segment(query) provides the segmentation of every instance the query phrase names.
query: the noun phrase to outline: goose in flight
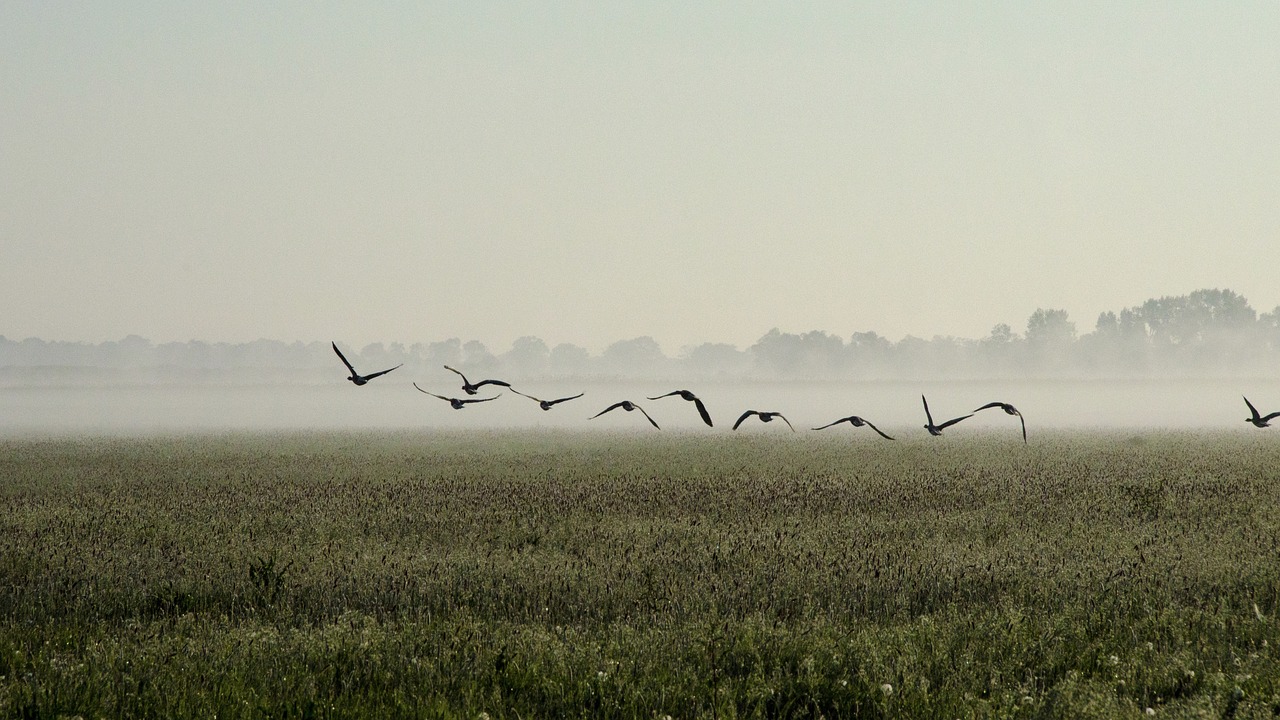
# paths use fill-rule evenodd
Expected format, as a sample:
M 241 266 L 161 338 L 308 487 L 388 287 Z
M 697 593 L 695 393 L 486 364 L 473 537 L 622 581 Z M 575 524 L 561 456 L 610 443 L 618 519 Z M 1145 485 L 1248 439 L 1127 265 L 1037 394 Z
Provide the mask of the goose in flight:
M 927 400 L 922 393 L 922 400 L 928 423 L 924 427 L 932 436 L 940 436 L 944 429 L 972 416 L 971 414 L 951 419 L 939 425 L 935 425 L 932 419 Z
M 445 364 L 444 368 L 457 374 L 462 378 L 463 382 L 462 388 L 467 395 L 474 395 L 478 394 L 479 388 L 488 384 L 510 388 L 510 383 L 500 380 L 486 379 L 474 384 L 470 383 L 463 373 Z
M 865 425 L 887 440 L 895 440 L 881 431 L 873 424 L 858 416 L 854 415 L 837 420 L 820 427 L 812 428 L 814 430 L 822 430 L 847 421 L 852 427 L 861 427 Z
M 1269 427 L 1269 421 L 1280 416 L 1280 412 L 1274 412 L 1262 417 L 1251 402 L 1245 397 L 1243 398 L 1251 413 L 1251 417 L 1244 420 L 1259 428 Z
M 1013 405 L 1006 403 L 997 401 L 993 401 L 975 410 L 974 413 L 987 409 L 998 408 L 1002 410 L 1007 414 L 1019 417 L 1022 428 L 1022 434 L 1025 445 L 1027 442 L 1025 419 L 1022 415 Z
M 685 390 L 674 390 L 674 391 L 654 397 L 646 398 L 650 400 L 655 400 L 671 396 L 678 395 L 684 400 L 693 402 L 698 412 L 705 424 L 709 427 L 713 427 L 713 422 L 703 402 L 695 395 L 691 391 Z
M 435 394 L 422 389 L 414 382 L 414 387 L 424 394 L 427 394 L 450 403 L 451 407 L 456 410 L 465 408 L 466 404 L 484 402 L 493 400 L 500 396 L 500 394 L 492 397 L 476 399 L 464 399 L 452 398 Z
M 630 401 L 624 400 L 609 406 L 589 419 L 594 419 L 617 408 L 621 408 L 628 412 L 635 410 L 639 410 L 656 429 L 660 429 L 657 423 L 638 405 Z
M 779 412 L 764 412 L 753 410 L 748 410 L 739 417 L 733 426 L 732 430 L 737 430 L 744 420 L 753 415 L 758 416 L 761 421 L 766 423 L 770 422 L 775 418 L 779 418 L 783 420 L 794 433 L 794 428 L 789 421 Z
M 556 404 L 582 397 L 585 393 L 580 393 L 576 395 L 552 400 L 543 400 L 511 388 L 512 392 L 535 401 L 539 404 L 540 408 L 545 411 L 549 410 Z
M 367 375 L 359 375 L 354 368 L 339 349 L 335 342 L 331 341 L 331 344 L 335 352 L 349 370 L 350 375 L 347 379 L 358 387 L 364 385 L 369 381 L 375 378 L 390 372 L 403 364 L 384 370 Z

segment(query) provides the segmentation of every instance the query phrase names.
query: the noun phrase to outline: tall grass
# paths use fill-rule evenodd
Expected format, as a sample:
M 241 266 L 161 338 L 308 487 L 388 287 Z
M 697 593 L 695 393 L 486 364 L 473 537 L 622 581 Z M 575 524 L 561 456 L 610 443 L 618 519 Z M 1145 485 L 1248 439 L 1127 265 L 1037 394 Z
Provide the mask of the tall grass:
M 1277 613 L 1280 608 L 1280 444 L 1264 433 L 1045 436 L 1029 447 L 996 434 L 890 443 L 856 436 L 498 433 L 372 433 L 0 440 L 0 715 L 20 717 L 578 717 L 1112 717 L 1145 714 L 1252 717 L 1280 712 Z

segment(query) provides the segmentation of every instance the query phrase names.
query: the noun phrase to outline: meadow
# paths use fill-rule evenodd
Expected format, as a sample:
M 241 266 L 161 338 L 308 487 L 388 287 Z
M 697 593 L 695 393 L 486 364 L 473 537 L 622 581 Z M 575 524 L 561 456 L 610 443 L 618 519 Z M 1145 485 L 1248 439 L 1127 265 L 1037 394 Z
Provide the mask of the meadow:
M 1251 431 L 1039 432 L 1027 447 L 1006 431 L 890 441 L 848 432 L 735 434 L 503 430 L 347 432 L 7 438 L 0 441 L 0 716 L 25 718 L 616 717 L 620 718 L 847 717 L 1272 717 L 1280 711 L 1280 435 Z

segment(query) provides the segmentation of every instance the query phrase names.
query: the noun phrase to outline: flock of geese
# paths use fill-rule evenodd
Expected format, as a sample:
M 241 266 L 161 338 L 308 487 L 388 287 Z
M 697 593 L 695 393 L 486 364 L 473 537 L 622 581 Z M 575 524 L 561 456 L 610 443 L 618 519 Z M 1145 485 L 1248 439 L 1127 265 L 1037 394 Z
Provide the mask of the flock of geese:
M 923 394 L 921 398 L 927 422 L 923 427 L 933 436 L 941 436 L 944 430 L 965 420 L 984 410 L 998 409 L 1011 416 L 1017 416 L 1020 422 L 1023 442 L 1027 444 L 1026 420 L 1016 407 L 1006 402 L 994 401 L 981 406 L 968 414 L 937 423 L 933 419 L 927 400 Z M 537 402 L 542 411 L 549 411 L 556 405 L 583 397 L 584 393 L 550 400 L 544 400 L 519 391 L 505 381 L 490 378 L 473 383 L 459 370 L 445 364 L 444 368 L 456 374 L 462 379 L 462 391 L 469 396 L 477 395 L 484 386 L 504 387 L 516 394 Z M 689 390 L 674 390 L 665 394 L 645 398 L 654 401 L 674 396 L 693 403 L 703 422 L 709 427 L 714 427 L 711 416 L 702 400 Z M 371 380 L 397 369 L 400 365 L 366 375 L 359 374 L 333 341 L 332 348 L 350 372 L 348 380 L 357 386 L 365 385 Z M 736 431 L 748 418 L 755 417 L 764 424 L 780 418 L 794 433 L 796 429 L 781 412 L 748 410 L 740 415 L 731 428 Z M 869 421 L 855 414 L 812 429 L 823 430 L 846 422 L 855 428 L 868 427 L 886 440 L 895 440 Z M 430 392 L 414 384 L 418 391 L 447 402 L 455 409 L 463 409 L 469 404 L 487 402 L 497 399 L 501 394 L 482 398 L 456 398 Z M 639 411 L 654 428 L 660 429 L 658 423 L 639 405 L 629 400 L 622 400 L 605 408 L 589 418 L 594 419 L 619 408 L 626 412 Z M 1280 417 L 1280 411 L 1262 416 L 1250 401 L 1244 397 L 1251 416 L 1244 420 L 1259 428 L 1268 427 L 1271 420 Z

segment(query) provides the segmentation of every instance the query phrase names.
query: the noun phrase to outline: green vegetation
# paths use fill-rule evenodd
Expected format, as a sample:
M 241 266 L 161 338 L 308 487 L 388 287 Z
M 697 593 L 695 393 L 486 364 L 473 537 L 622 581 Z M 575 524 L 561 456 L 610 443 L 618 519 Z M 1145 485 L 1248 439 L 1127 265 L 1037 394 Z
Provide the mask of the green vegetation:
M 889 443 L 858 436 L 496 433 L 347 434 L 0 440 L 0 716 L 9 717 L 626 717 L 1140 717 L 1270 717 L 1280 709 L 1280 440 L 1273 433 L 1044 435 L 1029 447 L 998 434 Z

